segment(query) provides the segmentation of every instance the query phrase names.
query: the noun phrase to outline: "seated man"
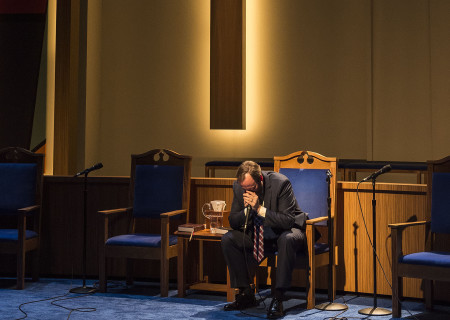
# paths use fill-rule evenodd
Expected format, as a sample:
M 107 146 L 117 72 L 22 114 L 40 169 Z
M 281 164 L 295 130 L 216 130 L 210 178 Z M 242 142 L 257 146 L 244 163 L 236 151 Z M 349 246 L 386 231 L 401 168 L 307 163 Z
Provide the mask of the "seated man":
M 290 181 L 282 174 L 270 171 L 262 172 L 260 166 L 252 161 L 245 161 L 239 166 L 233 187 L 234 197 L 229 218 L 231 230 L 223 236 L 221 244 L 223 253 L 230 272 L 231 287 L 240 289 L 235 301 L 224 306 L 225 311 L 240 310 L 257 305 L 254 293 L 251 286 L 257 266 L 264 257 L 264 252 L 269 253 L 278 252 L 278 263 L 276 273 L 276 290 L 268 311 L 268 318 L 275 319 L 284 316 L 283 303 L 284 293 L 290 286 L 297 252 L 306 250 L 305 222 L 307 218 L 307 214 L 301 211 L 294 195 Z

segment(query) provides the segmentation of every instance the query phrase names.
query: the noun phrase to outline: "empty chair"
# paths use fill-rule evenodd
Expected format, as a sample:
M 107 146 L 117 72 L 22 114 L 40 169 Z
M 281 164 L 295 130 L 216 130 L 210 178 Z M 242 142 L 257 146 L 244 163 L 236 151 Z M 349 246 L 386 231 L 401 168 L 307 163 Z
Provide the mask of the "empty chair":
M 191 157 L 164 149 L 155 149 L 142 154 L 131 156 L 131 169 L 129 203 L 130 207 L 120 209 L 99 211 L 103 218 L 102 223 L 102 234 L 103 240 L 100 245 L 99 252 L 99 265 L 100 291 L 105 292 L 107 287 L 106 274 L 107 267 L 106 262 L 108 258 L 127 258 L 127 277 L 128 283 L 132 283 L 131 271 L 134 259 L 160 260 L 160 284 L 161 296 L 167 296 L 169 285 L 169 259 L 177 256 L 177 236 L 170 234 L 170 230 L 175 230 L 170 226 L 172 222 L 186 223 L 188 217 L 191 163 Z M 127 234 L 112 235 L 109 231 L 109 218 L 114 215 L 123 215 L 129 219 L 129 230 Z M 138 226 L 145 225 L 147 219 L 161 226 L 156 233 L 136 232 Z
M 403 284 L 403 277 L 416 278 L 423 279 L 425 300 L 427 308 L 432 308 L 433 294 L 433 281 L 450 281 L 450 248 L 448 245 L 445 251 L 437 249 L 435 240 L 441 234 L 450 235 L 450 157 L 435 161 L 428 161 L 427 179 L 428 183 L 427 188 L 427 204 L 426 221 L 419 221 L 403 223 L 390 224 L 392 243 L 392 309 L 394 317 L 401 317 L 401 305 L 399 300 L 402 298 Z M 403 248 L 402 244 L 403 232 L 406 228 L 419 226 L 425 224 L 425 251 L 407 254 L 403 254 Z
M 43 154 L 36 154 L 24 149 L 17 147 L 11 147 L 0 150 L 0 254 L 12 254 L 17 256 L 17 289 L 23 289 L 25 284 L 25 261 L 26 255 L 29 251 L 32 259 L 32 280 L 37 281 L 39 277 L 39 260 L 40 226 L 42 195 L 43 173 Z

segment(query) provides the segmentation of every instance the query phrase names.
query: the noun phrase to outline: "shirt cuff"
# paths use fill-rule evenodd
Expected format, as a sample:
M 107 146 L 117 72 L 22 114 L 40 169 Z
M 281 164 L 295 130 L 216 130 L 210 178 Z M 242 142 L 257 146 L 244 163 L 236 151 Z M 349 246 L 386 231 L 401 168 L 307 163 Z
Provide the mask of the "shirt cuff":
M 262 206 L 261 205 L 258 211 L 258 216 L 260 216 L 264 218 L 265 218 L 266 212 L 266 208 Z

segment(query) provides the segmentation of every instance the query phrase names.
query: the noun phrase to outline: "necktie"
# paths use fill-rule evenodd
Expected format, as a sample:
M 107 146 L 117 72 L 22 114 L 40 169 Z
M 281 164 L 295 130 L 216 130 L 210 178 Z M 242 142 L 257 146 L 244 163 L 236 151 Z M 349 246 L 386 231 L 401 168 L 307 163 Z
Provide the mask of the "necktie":
M 254 221 L 254 236 L 253 251 L 253 255 L 257 262 L 259 263 L 264 257 L 264 239 L 263 237 L 264 231 L 262 218 L 258 217 L 260 216 L 255 216 Z

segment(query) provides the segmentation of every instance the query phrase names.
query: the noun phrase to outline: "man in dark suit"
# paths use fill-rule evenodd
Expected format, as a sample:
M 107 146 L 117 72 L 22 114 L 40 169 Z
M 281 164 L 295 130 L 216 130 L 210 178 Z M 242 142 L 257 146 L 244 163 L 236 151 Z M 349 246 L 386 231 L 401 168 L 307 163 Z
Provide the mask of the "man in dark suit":
M 256 268 L 265 254 L 278 252 L 276 276 L 276 290 L 268 311 L 268 318 L 275 319 L 284 315 L 283 305 L 284 293 L 290 286 L 297 253 L 306 250 L 305 222 L 307 218 L 307 214 L 301 211 L 295 198 L 291 183 L 284 175 L 272 171 L 262 172 L 260 166 L 252 161 L 245 161 L 239 166 L 233 187 L 234 197 L 229 218 L 231 230 L 223 236 L 221 244 L 223 253 L 230 272 L 231 287 L 240 289 L 235 301 L 224 306 L 224 310 L 241 310 L 257 305 L 253 290 L 251 286 Z M 258 225 L 261 225 L 262 235 Z

